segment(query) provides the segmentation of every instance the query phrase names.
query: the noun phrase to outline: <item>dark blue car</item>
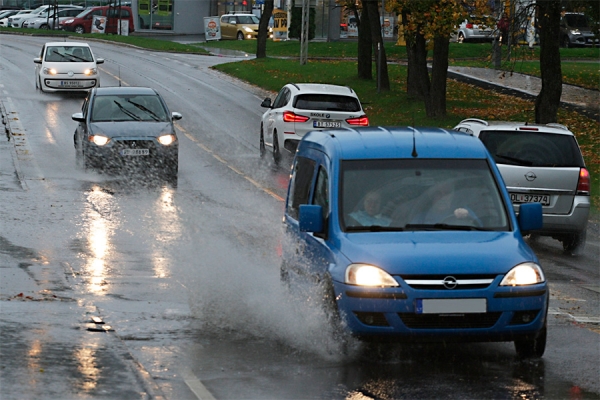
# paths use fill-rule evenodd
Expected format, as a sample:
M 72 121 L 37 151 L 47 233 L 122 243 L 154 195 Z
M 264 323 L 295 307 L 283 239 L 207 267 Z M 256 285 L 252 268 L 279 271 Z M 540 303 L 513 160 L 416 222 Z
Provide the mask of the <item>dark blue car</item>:
M 323 291 L 324 305 L 340 328 L 363 340 L 426 341 L 514 341 L 518 355 L 524 357 L 542 357 L 545 347 L 549 288 L 537 257 L 523 239 L 524 232 L 542 227 L 542 212 L 540 203 L 524 204 L 516 217 L 500 173 L 485 147 L 478 139 L 458 132 L 435 128 L 389 127 L 352 128 L 308 133 L 299 144 L 292 168 L 284 220 L 286 237 L 283 244 L 282 280 L 291 285 L 301 281 L 315 282 Z

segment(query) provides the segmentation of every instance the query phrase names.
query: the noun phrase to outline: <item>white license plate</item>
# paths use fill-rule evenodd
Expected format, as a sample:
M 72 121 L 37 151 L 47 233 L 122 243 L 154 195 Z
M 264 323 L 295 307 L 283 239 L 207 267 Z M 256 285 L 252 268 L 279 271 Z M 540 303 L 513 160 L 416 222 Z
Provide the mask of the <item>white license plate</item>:
M 341 122 L 339 121 L 314 121 L 313 123 L 313 127 L 318 128 L 340 128 L 341 126 Z
M 471 313 L 487 313 L 487 299 L 483 298 L 472 298 L 468 299 L 416 299 L 416 314 L 438 314 Z
M 534 195 L 530 194 L 510 193 L 511 201 L 513 203 L 519 204 L 522 203 L 540 202 L 544 206 L 550 206 L 550 195 Z
M 72 88 L 79 88 L 83 86 L 81 82 L 79 81 L 61 81 L 60 84 L 61 87 Z
M 149 155 L 149 149 L 123 149 L 125 150 L 121 150 L 120 154 L 124 156 L 145 156 Z

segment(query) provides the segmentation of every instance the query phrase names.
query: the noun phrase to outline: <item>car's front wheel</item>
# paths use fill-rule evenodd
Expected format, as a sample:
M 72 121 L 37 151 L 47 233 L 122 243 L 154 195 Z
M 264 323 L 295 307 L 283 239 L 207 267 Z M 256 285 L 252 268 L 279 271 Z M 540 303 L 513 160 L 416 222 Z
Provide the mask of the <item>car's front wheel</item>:
M 562 43 L 562 47 L 566 48 L 570 48 L 571 46 L 571 44 L 568 36 L 564 36 L 561 45 Z
M 547 338 L 547 327 L 545 323 L 543 328 L 534 338 L 530 339 L 516 340 L 514 343 L 517 354 L 519 358 L 539 358 L 543 356 L 545 350 Z
M 266 151 L 265 141 L 264 138 L 263 125 L 261 124 L 260 132 L 259 143 L 260 156 L 261 158 L 265 155 Z
M 465 37 L 463 33 L 461 32 L 460 31 L 457 38 L 457 42 L 460 43 L 464 43 L 465 41 Z
M 238 32 L 237 35 L 237 40 L 244 40 L 244 34 L 242 32 Z
M 80 25 L 79 25 L 75 27 L 74 32 L 78 34 L 81 34 L 85 33 L 84 27 Z

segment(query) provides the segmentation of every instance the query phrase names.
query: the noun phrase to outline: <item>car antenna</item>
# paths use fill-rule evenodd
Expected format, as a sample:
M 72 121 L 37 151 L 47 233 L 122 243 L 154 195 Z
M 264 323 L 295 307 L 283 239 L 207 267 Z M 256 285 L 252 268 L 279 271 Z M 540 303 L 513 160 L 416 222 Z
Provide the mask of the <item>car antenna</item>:
M 418 154 L 416 150 L 415 134 L 415 130 L 413 126 L 412 134 L 413 132 L 413 145 L 412 154 L 411 152 L 412 157 L 418 157 Z
M 120 66 L 119 64 L 118 71 L 118 77 L 119 87 L 121 87 L 121 83 L 120 72 Z

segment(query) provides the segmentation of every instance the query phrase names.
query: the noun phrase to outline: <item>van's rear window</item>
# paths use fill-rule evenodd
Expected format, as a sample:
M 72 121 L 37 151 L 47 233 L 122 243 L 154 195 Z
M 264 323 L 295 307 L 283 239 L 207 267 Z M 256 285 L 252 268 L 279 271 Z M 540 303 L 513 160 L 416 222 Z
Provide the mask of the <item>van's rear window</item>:
M 576 141 L 572 135 L 555 134 L 529 131 L 481 131 L 479 137 L 494 158 L 497 164 L 504 164 L 543 167 L 584 167 L 584 161 Z

